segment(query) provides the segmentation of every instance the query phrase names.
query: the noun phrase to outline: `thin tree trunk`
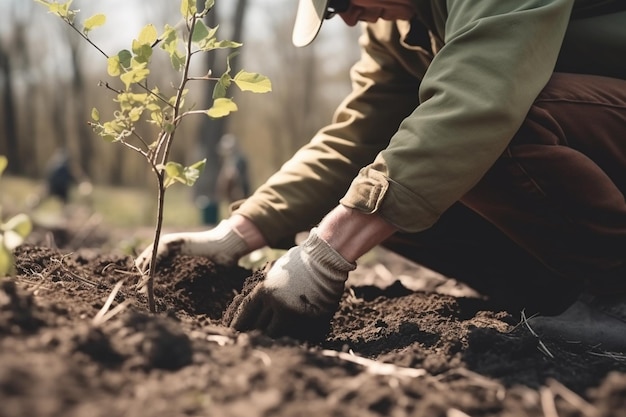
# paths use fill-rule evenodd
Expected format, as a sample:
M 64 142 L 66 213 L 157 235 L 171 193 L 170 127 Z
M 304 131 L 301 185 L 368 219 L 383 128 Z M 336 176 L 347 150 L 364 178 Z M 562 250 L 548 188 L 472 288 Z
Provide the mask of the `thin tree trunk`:
M 213 203 L 217 203 L 216 182 L 220 167 L 220 161 L 217 149 L 219 141 L 226 131 L 227 127 L 227 118 L 212 119 L 206 117 L 200 124 L 197 147 L 199 155 L 197 159 L 207 158 L 206 168 L 194 187 L 195 196 L 203 196 Z M 232 24 L 233 32 L 229 36 L 230 40 L 241 42 L 243 31 L 243 24 L 248 3 L 248 0 L 238 0 Z M 226 71 L 226 53 L 207 53 L 207 66 L 216 77 Z M 217 24 L 217 6 L 207 15 L 207 25 L 214 28 Z M 236 74 L 239 70 L 239 57 L 234 57 L 230 60 L 231 74 Z M 212 100 L 209 94 L 213 91 L 210 87 L 207 94 L 205 108 L 211 107 Z

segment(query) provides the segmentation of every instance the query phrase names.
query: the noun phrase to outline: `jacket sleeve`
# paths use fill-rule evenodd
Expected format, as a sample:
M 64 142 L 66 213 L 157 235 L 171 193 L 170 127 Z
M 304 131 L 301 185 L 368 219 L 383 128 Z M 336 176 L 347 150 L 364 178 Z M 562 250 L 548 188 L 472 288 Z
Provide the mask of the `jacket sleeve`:
M 435 56 L 420 86 L 419 95 L 420 104 L 403 122 L 387 148 L 378 153 L 373 163 L 362 169 L 340 202 L 346 206 L 370 213 L 375 212 L 404 231 L 417 232 L 432 226 L 441 214 L 475 185 L 501 154 L 521 125 L 531 105 L 551 76 L 570 16 L 573 0 L 441 0 L 439 9 L 433 8 L 433 21 L 443 22 L 443 46 Z
M 261 231 L 270 245 L 276 246 L 278 242 L 318 223 L 324 215 L 336 206 L 361 168 L 371 163 L 379 152 L 386 147 L 403 119 L 415 109 L 418 103 L 419 79 L 399 66 L 396 54 L 401 49 L 397 44 L 398 35 L 396 25 L 392 22 L 382 22 L 375 26 L 376 34 L 368 30 L 360 39 L 361 45 L 367 45 L 367 51 L 351 70 L 352 92 L 335 112 L 333 123 L 318 132 L 311 142 L 304 146 L 242 204 L 234 211 L 253 221 Z M 431 58 L 425 50 L 420 53 L 410 53 L 414 60 L 412 66 L 425 70 Z

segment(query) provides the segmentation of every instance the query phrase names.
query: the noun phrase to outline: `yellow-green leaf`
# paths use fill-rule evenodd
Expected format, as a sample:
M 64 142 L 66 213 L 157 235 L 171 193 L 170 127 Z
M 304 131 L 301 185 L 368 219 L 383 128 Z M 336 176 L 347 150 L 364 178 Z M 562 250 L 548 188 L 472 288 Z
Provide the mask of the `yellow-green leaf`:
M 239 110 L 237 106 L 231 99 L 227 98 L 218 98 L 215 99 L 212 107 L 206 111 L 207 115 L 212 118 L 217 118 L 224 117 L 228 115 L 232 112 Z
M 130 85 L 134 83 L 138 83 L 146 79 L 150 72 L 145 63 L 141 63 L 136 65 L 130 70 L 124 74 L 120 75 L 120 79 L 125 85 L 127 91 L 130 87 Z
M 46 6 L 49 12 L 57 15 L 62 18 L 69 19 L 74 16 L 70 12 L 69 8 L 73 0 L 69 0 L 64 3 L 59 3 L 41 0 L 35 0 L 39 3 Z
M 107 72 L 110 76 L 115 77 L 120 75 L 124 69 L 129 68 L 131 64 L 132 55 L 130 51 L 125 49 L 120 51 L 119 51 L 117 55 L 112 56 L 108 58 L 107 63 Z
M 183 176 L 184 171 L 184 167 L 180 164 L 175 162 L 169 162 L 163 166 L 162 164 L 157 168 L 164 169 L 166 176 L 164 184 L 166 188 L 172 185 L 176 182 L 180 182 L 185 183 Z
M 0 277 L 5 277 L 13 274 L 14 270 L 14 261 L 12 253 L 6 248 L 4 244 L 4 240 L 2 235 L 0 235 Z
M 110 56 L 107 61 L 107 74 L 113 77 L 118 76 L 121 74 L 119 57 L 117 55 L 113 56 Z
M 166 173 L 171 177 L 175 178 L 181 176 L 184 170 L 184 168 L 181 163 L 172 162 L 168 162 L 165 166 L 164 168 Z
M 204 159 L 199 161 L 189 166 L 189 168 L 196 169 L 200 171 L 202 171 L 204 168 L 206 164 L 206 158 Z
M 215 42 L 212 46 L 213 49 L 229 49 L 227 48 L 235 49 L 240 47 L 244 44 L 238 42 L 227 40 L 223 40 L 221 41 Z
M 16 233 L 21 237 L 24 238 L 29 235 L 32 230 L 32 224 L 29 217 L 25 214 L 18 214 L 11 218 L 6 223 L 2 225 L 2 229 L 6 231 L 12 231 Z
M 256 93 L 264 93 L 268 92 L 272 90 L 271 82 L 268 77 L 262 75 L 257 73 L 250 73 L 242 70 L 233 78 L 233 82 L 243 91 L 250 91 Z
M 103 14 L 96 14 L 86 19 L 84 23 L 84 30 L 83 28 L 84 33 L 87 33 L 92 30 L 98 27 L 103 26 L 106 22 L 106 16 Z
M 160 169 L 164 169 L 166 174 L 165 187 L 168 187 L 177 182 L 190 186 L 194 184 L 199 177 L 200 173 L 204 168 L 206 163 L 206 158 L 187 167 L 183 167 L 180 163 L 172 162 L 168 162 L 167 164 L 159 166 Z
M 0 175 L 2 175 L 8 164 L 8 160 L 5 155 L 0 155 Z
M 197 12 L 196 0 L 182 0 L 181 2 L 181 6 L 180 10 L 183 17 L 186 19 L 191 16 L 195 15 Z
M 206 13 L 211 10 L 214 6 L 214 0 L 205 0 L 204 9 L 203 13 Z
M 3 224 L 1 228 L 3 232 L 3 246 L 9 250 L 12 250 L 22 244 L 25 238 L 29 235 L 32 230 L 32 224 L 29 217 L 24 214 L 18 214 L 10 219 L 5 223 Z
M 153 45 L 156 41 L 158 36 L 156 28 L 153 24 L 149 24 L 144 26 L 140 32 L 138 39 L 137 39 L 140 44 L 145 45 Z
M 100 115 L 98 109 L 94 107 L 92 110 L 91 114 L 92 120 L 96 121 L 94 122 L 99 122 L 100 120 Z

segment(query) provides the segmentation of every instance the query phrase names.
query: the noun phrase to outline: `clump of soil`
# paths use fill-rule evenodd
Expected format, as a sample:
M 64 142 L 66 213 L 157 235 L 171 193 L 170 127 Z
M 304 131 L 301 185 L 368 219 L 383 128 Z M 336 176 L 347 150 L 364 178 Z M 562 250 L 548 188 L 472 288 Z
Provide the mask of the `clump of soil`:
M 485 299 L 410 290 L 399 282 L 385 287 L 355 285 L 347 290 L 324 341 L 308 344 L 289 338 L 271 339 L 257 332 L 238 333 L 222 324 L 235 304 L 263 277 L 263 272 L 217 266 L 207 259 L 178 256 L 162 262 L 155 286 L 159 314 L 148 314 L 145 297 L 135 289 L 139 279 L 131 257 L 106 253 L 96 249 L 80 249 L 70 253 L 35 245 L 23 245 L 16 253 L 18 275 L 0 286 L 0 417 L 35 416 L 235 416 L 394 416 L 417 415 L 440 416 L 542 416 L 554 408 L 560 416 L 623 416 L 626 409 L 626 362 L 623 356 L 612 355 L 580 346 L 546 342 L 541 345 L 514 313 L 497 310 Z M 115 284 L 124 282 L 108 311 L 101 311 Z

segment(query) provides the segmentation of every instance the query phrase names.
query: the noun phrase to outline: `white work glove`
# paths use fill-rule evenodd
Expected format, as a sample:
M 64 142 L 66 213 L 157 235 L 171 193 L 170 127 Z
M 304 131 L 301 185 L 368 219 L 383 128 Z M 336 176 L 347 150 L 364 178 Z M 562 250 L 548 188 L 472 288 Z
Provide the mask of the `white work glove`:
M 157 251 L 157 263 L 164 258 L 175 254 L 207 257 L 217 264 L 227 266 L 235 265 L 241 257 L 250 251 L 245 241 L 226 220 L 222 220 L 215 228 L 201 232 L 175 233 L 163 235 L 159 240 Z M 136 267 L 145 274 L 148 270 L 151 262 L 153 245 L 151 244 L 135 260 Z
M 339 304 L 349 272 L 355 269 L 356 265 L 347 261 L 325 241 L 317 236 L 317 230 L 313 229 L 307 239 L 299 246 L 294 247 L 276 261 L 267 273 L 264 281 L 260 283 L 241 301 L 229 325 L 240 331 L 257 329 L 272 337 L 290 336 L 300 339 L 314 341 L 320 340 L 327 334 L 331 320 Z

